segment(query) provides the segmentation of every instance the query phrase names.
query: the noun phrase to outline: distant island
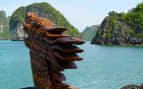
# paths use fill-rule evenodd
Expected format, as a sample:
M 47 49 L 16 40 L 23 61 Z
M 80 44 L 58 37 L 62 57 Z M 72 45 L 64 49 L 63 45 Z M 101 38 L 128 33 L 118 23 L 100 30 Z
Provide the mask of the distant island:
M 40 3 L 34 3 L 25 7 L 20 7 L 16 9 L 12 15 L 13 16 L 7 17 L 6 18 L 5 11 L 0 11 L 0 39 L 2 40 L 6 39 L 17 40 L 23 40 L 24 38 L 23 26 L 25 15 L 28 12 L 32 12 L 30 11 L 37 13 L 39 16 L 44 17 L 49 19 L 58 27 L 64 27 L 68 29 L 69 30 L 65 32 L 65 34 L 76 37 L 80 37 L 80 32 L 73 26 L 72 26 L 62 14 L 49 4 L 47 2 L 44 2 Z
M 96 32 L 99 28 L 99 25 L 94 25 L 90 26 L 87 26 L 81 34 L 81 38 L 87 41 L 91 41 L 96 34 Z
M 1 10 L 3 11 L 0 11 L 0 40 L 9 40 L 10 39 L 9 32 L 9 23 L 10 17 L 6 17 L 6 15 L 5 11 Z
M 99 29 L 96 33 L 96 34 L 91 43 L 94 44 L 111 45 L 137 45 L 135 46 L 139 45 L 143 46 L 143 3 L 140 3 L 140 4 L 136 6 L 137 7 L 130 10 L 126 13 L 117 13 L 113 11 L 112 10 L 109 14 L 109 16 L 105 17 L 105 18 L 102 23 Z
M 5 11 L 0 11 L 0 40 L 23 40 L 25 35 L 23 30 L 23 26 L 25 15 L 25 13 L 30 12 L 32 12 L 31 11 L 36 13 L 40 16 L 50 19 L 57 27 L 64 27 L 68 29 L 69 30 L 65 32 L 65 34 L 76 37 L 79 37 L 87 41 L 91 41 L 92 44 L 109 45 L 138 45 L 143 46 L 143 3 L 138 4 L 136 7 L 130 10 L 126 13 L 118 13 L 114 11 L 109 12 L 109 15 L 105 17 L 106 18 L 102 21 L 101 25 L 94 25 L 86 27 L 84 31 L 81 34 L 75 27 L 71 25 L 65 17 L 57 10 L 49 4 L 47 2 L 44 2 L 40 3 L 34 3 L 30 5 L 24 7 L 20 7 L 15 10 L 12 15 L 13 16 L 6 17 L 6 15 Z

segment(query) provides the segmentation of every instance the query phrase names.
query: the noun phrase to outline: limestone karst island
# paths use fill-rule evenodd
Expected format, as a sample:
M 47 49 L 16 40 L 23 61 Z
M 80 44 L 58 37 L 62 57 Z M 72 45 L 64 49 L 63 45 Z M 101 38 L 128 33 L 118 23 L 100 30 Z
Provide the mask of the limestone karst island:
M 143 1 L 139 0 L 10 0 L 1 0 L 0 3 L 0 80 L 0 89 L 143 89 Z

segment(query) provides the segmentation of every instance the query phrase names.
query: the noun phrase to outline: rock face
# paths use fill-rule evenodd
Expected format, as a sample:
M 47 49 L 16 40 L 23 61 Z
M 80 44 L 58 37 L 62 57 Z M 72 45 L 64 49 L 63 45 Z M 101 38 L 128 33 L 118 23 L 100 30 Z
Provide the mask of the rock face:
M 17 23 L 17 26 L 14 30 L 10 31 L 10 34 L 11 40 L 23 40 L 24 38 L 24 31 L 21 29 L 23 29 L 23 25 L 19 23 L 18 25 Z
M 112 26 L 111 27 L 113 18 L 109 16 L 108 18 L 107 16 L 106 20 L 105 18 L 101 25 L 99 29 L 100 30 L 98 30 L 96 35 L 92 41 L 92 43 L 99 44 L 115 44 L 113 45 L 119 44 L 126 43 L 130 37 L 131 36 L 126 35 L 128 34 L 128 30 L 132 30 L 130 28 L 126 23 L 118 21 L 119 20 L 115 20 L 116 22 L 116 24 L 115 24 Z
M 0 11 L 0 33 L 4 32 L 3 31 L 4 24 L 6 23 L 6 15 L 5 11 Z
M 6 17 L 6 15 L 5 11 L 0 11 L 0 38 L 1 40 L 5 39 L 9 39 L 9 28 L 8 30 L 9 26 L 9 17 Z
M 136 8 L 132 9 L 132 11 L 130 10 L 127 14 L 123 13 L 110 12 L 108 16 L 104 19 L 98 31 L 97 32 L 96 36 L 94 37 L 91 43 L 94 44 L 112 45 L 141 45 L 142 47 L 143 43 L 143 18 L 142 20 L 143 12 L 142 14 L 143 7 L 143 3 L 139 4 Z
M 86 27 L 85 30 L 81 33 L 81 37 L 85 40 L 87 41 L 91 41 L 96 34 L 96 32 L 99 28 L 99 25 L 91 25 L 93 26 Z
M 69 30 L 65 32 L 65 34 L 76 37 L 79 37 L 80 35 L 79 31 L 75 28 L 66 20 L 62 14 L 50 5 L 47 3 L 34 3 L 34 4 L 26 6 L 27 7 L 21 7 L 19 8 L 12 14 L 10 22 L 10 34 L 11 40 L 23 40 L 24 33 L 22 29 L 23 28 L 23 24 L 25 21 L 24 22 L 25 14 L 28 12 L 33 12 L 37 13 L 40 17 L 48 18 L 49 19 L 58 27 L 64 27 L 68 29 Z

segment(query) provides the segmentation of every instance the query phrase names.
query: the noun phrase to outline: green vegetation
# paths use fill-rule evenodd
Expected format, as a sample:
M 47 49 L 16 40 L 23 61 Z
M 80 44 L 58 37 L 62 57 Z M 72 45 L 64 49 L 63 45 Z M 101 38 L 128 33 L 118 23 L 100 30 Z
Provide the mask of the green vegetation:
M 115 44 L 125 43 L 128 44 L 142 44 L 143 42 L 142 43 L 143 37 L 143 3 L 141 3 L 137 5 L 136 8 L 134 8 L 130 10 L 126 13 L 120 12 L 122 13 L 118 13 L 114 11 L 108 12 L 109 16 L 106 16 L 103 22 L 102 23 L 99 31 L 97 31 L 97 37 L 96 35 L 94 39 L 93 37 L 93 41 L 92 43 L 102 44 L 101 41 L 106 43 L 106 42 L 110 42 L 112 39 L 112 43 Z
M 81 34 L 81 36 L 84 40 L 91 41 L 96 34 L 96 32 L 99 28 L 99 25 L 92 25 L 94 26 L 86 27 L 86 28 Z
M 16 11 L 15 11 L 11 17 L 10 22 L 10 29 L 14 29 L 18 26 L 17 25 L 21 23 L 21 24 L 24 23 L 25 19 L 24 20 L 25 16 L 25 8 L 23 7 L 18 8 Z
M 4 29 L 1 35 L 1 39 L 6 40 L 10 40 L 9 29 L 7 26 L 5 27 L 4 28 Z
M 81 36 L 80 35 L 79 31 L 70 24 L 61 13 L 51 6 L 50 4 L 44 2 L 42 3 L 35 3 L 31 5 L 25 7 L 21 7 L 16 10 L 11 17 L 10 24 L 10 31 L 16 30 L 16 29 L 18 25 L 19 24 L 20 24 L 24 23 L 25 13 L 33 11 L 31 12 L 33 12 L 37 13 L 39 16 L 44 17 L 49 19 L 55 24 L 56 24 L 57 27 L 64 27 L 68 29 L 68 31 L 64 33 L 66 34 L 77 37 Z
M 138 29 L 143 29 L 143 3 L 140 4 L 135 8 L 131 11 L 133 12 L 127 13 L 127 17 L 126 17 L 129 24 L 131 24 L 132 27 L 134 27 L 138 26 L 140 28 Z
M 143 34 L 143 3 L 140 3 L 140 4 L 136 6 L 137 7 L 132 9 L 127 13 L 122 13 L 124 12 L 118 13 L 117 13 L 114 11 L 112 11 L 108 13 L 110 15 L 104 19 L 106 20 L 110 18 L 109 24 L 111 28 L 111 30 L 113 30 L 117 22 L 117 21 L 121 23 L 123 22 L 124 23 L 128 25 L 130 29 L 124 29 L 124 26 L 123 25 L 118 23 L 118 30 L 117 34 L 120 35 L 122 35 L 121 31 L 122 29 L 126 30 L 127 37 L 132 36 L 134 36 L 143 37 L 141 34 Z M 111 35 L 108 35 L 108 38 L 111 38 Z M 99 31 L 101 35 L 102 35 L 100 31 Z
M 0 11 L 0 23 L 5 23 L 6 15 L 5 11 Z
M 112 35 L 110 32 L 108 32 L 106 37 L 108 38 L 106 39 L 112 39 L 113 36 Z
M 9 39 L 9 21 L 10 17 L 6 17 L 6 15 L 5 11 L 0 11 L 0 39 L 5 40 Z
M 113 17 L 111 17 L 111 22 L 109 23 L 112 28 L 113 29 L 116 23 L 116 19 Z
M 138 27 L 139 29 L 138 28 L 139 32 L 138 30 L 139 33 L 142 28 L 143 30 L 143 3 L 139 3 L 141 4 L 137 5 L 137 7 L 132 9 L 126 14 L 122 12 L 123 13 L 119 13 L 119 14 L 113 11 L 109 12 L 109 16 L 111 16 L 111 17 L 120 21 L 124 21 L 126 23 L 132 28 L 134 29 L 134 28 Z M 113 24 L 115 21 L 116 20 L 113 20 Z

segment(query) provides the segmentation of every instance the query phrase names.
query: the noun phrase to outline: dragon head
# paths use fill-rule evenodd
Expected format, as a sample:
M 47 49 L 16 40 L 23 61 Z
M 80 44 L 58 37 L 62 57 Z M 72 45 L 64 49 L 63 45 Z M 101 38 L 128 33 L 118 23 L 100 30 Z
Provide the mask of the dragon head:
M 36 23 L 38 19 L 38 15 L 37 14 L 32 12 L 28 12 L 26 15 L 25 22 L 26 20 L 26 23 L 32 24 Z

